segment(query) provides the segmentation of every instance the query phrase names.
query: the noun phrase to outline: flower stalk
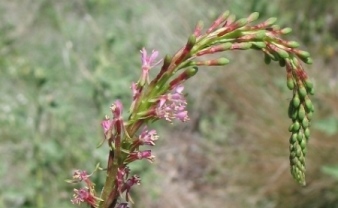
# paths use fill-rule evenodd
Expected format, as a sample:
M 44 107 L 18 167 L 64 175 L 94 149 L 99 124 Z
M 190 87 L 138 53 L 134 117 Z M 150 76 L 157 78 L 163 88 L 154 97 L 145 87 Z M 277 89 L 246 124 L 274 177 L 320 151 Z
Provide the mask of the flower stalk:
M 257 25 L 252 24 L 259 16 L 257 12 L 253 13 L 246 18 L 238 19 L 227 10 L 217 18 L 209 28 L 203 34 L 203 23 L 199 21 L 194 31 L 189 37 L 185 45 L 172 56 L 166 55 L 164 59 L 158 59 L 159 51 L 153 50 L 149 55 L 144 47 L 141 51 L 141 75 L 138 81 L 131 85 L 133 99 L 130 106 L 128 119 L 124 120 L 122 116 L 123 107 L 121 102 L 117 101 L 111 106 L 112 118 L 107 117 L 102 123 L 105 140 L 110 148 L 106 170 L 106 180 L 100 196 L 94 196 L 94 187 L 92 183 L 87 183 L 85 191 L 80 193 L 89 193 L 90 197 L 86 200 L 79 200 L 75 202 L 84 202 L 93 207 L 103 208 L 126 207 L 132 202 L 130 191 L 133 186 L 140 184 L 140 177 L 135 175 L 130 177 L 128 164 L 144 159 L 152 162 L 155 158 L 148 146 L 154 146 L 158 136 L 155 130 L 149 128 L 149 124 L 158 120 L 163 119 L 171 123 L 177 120 L 184 122 L 189 120 L 188 110 L 186 110 L 187 102 L 183 93 L 185 82 L 197 74 L 199 66 L 223 66 L 228 64 L 229 60 L 224 57 L 213 59 L 205 59 L 211 54 L 219 54 L 227 51 L 242 50 L 252 50 L 261 51 L 264 55 L 264 61 L 268 64 L 272 61 L 278 62 L 280 66 L 285 67 L 286 71 L 286 85 L 292 92 L 292 98 L 289 104 L 288 116 L 293 121 L 289 128 L 291 135 L 289 140 L 290 146 L 290 164 L 291 174 L 298 183 L 305 185 L 305 158 L 307 150 L 306 145 L 310 136 L 310 126 L 314 108 L 310 98 L 314 91 L 313 85 L 307 75 L 301 62 L 311 65 L 312 61 L 308 52 L 297 49 L 300 45 L 294 41 L 283 40 L 282 36 L 291 32 L 290 28 L 281 28 L 275 24 L 277 18 L 271 18 Z M 160 64 L 163 63 L 156 77 L 152 80 L 148 72 Z

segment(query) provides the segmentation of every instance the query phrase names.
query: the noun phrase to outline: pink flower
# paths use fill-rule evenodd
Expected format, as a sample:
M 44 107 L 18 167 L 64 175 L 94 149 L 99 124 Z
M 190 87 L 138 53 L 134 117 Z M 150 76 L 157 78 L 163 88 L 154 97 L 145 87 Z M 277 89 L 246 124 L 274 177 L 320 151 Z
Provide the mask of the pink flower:
M 110 129 L 113 122 L 114 121 L 110 120 L 107 116 L 101 123 L 101 125 L 104 131 L 105 136 L 106 135 L 109 129 Z
M 145 150 L 143 151 L 139 151 L 131 152 L 125 161 L 125 163 L 130 163 L 136 160 L 146 159 L 150 162 L 153 162 L 155 158 L 156 157 L 151 154 L 151 150 Z
M 119 167 L 117 172 L 116 179 L 118 190 L 121 192 L 122 189 L 125 181 L 126 179 L 127 178 L 128 178 L 130 170 L 129 171 L 128 167 Z
M 148 145 L 153 146 L 156 144 L 154 143 L 158 138 L 158 136 L 156 130 L 147 130 L 147 126 L 146 128 L 145 126 L 142 132 L 139 136 L 138 141 L 140 144 L 141 145 Z
M 148 56 L 147 52 L 144 47 L 143 49 L 142 47 L 141 54 L 142 70 L 142 74 L 140 82 L 141 87 L 142 86 L 144 86 L 145 82 L 150 83 L 149 74 L 149 70 L 159 64 L 162 60 L 155 62 L 155 58 L 156 59 L 158 55 L 158 51 L 153 50 L 150 56 Z
M 140 179 L 138 176 L 134 175 L 125 182 L 121 191 L 123 192 L 126 191 L 126 201 L 132 201 L 130 197 L 130 193 L 131 189 L 134 185 L 140 185 L 141 180 Z
M 172 92 L 165 95 L 162 95 L 159 99 L 159 101 L 157 107 L 155 111 L 158 118 L 163 118 L 170 122 L 174 119 L 178 119 L 184 122 L 188 120 L 189 120 L 188 113 L 186 110 L 186 107 L 187 103 L 185 98 L 182 92 L 184 89 L 183 85 L 178 85 Z
M 81 181 L 79 182 L 83 181 L 85 181 L 91 176 L 89 175 L 88 175 L 86 171 L 82 170 L 75 170 L 73 174 L 73 179 L 76 180 Z
M 83 202 L 88 203 L 86 204 L 90 205 L 94 207 L 97 207 L 97 198 L 92 194 L 88 188 L 83 188 L 79 190 L 78 189 L 74 189 L 74 192 L 73 199 L 70 201 L 74 204 L 79 204 Z

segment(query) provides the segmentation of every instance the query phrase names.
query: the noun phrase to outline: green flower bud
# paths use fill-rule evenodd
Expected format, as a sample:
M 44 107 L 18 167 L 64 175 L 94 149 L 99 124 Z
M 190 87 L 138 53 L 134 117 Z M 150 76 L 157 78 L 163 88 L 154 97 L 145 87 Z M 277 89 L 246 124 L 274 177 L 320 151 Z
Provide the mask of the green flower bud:
M 277 20 L 277 18 L 273 17 L 272 17 L 268 19 L 264 22 L 265 26 L 269 26 L 274 24 Z
M 297 92 L 292 100 L 293 106 L 296 108 L 298 108 L 300 104 L 300 102 L 301 102 L 299 97 Z
M 303 62 L 310 65 L 313 64 L 313 59 L 309 57 L 303 60 L 303 59 L 301 60 L 305 61 Z
M 286 51 L 282 49 L 278 48 L 275 50 L 278 55 L 283 59 L 289 58 L 289 53 Z
M 298 118 L 297 117 L 297 113 L 298 113 L 296 108 L 294 108 L 291 102 L 292 102 L 291 100 L 288 108 L 288 114 L 289 118 L 294 119 Z
M 304 138 L 300 143 L 300 145 L 303 151 L 306 147 L 306 141 Z
M 282 35 L 283 33 L 284 35 L 292 32 L 292 29 L 288 27 L 287 28 L 283 28 L 281 31 Z
M 311 90 L 313 88 L 313 84 L 310 80 L 306 79 L 304 83 L 306 88 L 309 90 Z
M 302 125 L 304 129 L 305 128 L 309 127 L 310 123 L 308 119 L 307 118 L 306 116 L 302 121 Z
M 293 149 L 293 145 L 291 144 L 294 144 L 297 140 L 297 138 L 293 136 L 293 133 L 290 137 L 289 141 L 290 145 L 289 147 L 291 152 Z
M 312 88 L 309 93 L 312 95 L 314 95 L 314 88 Z
M 295 86 L 294 80 L 293 80 L 292 76 L 288 76 L 287 79 L 287 87 L 291 90 L 293 90 Z
M 217 59 L 218 64 L 216 65 L 225 65 L 229 63 L 230 62 L 229 59 L 222 57 L 224 58 L 221 58 Z
M 299 43 L 295 41 L 288 41 L 287 43 L 286 41 L 286 46 L 291 48 L 295 48 L 299 47 Z
M 307 113 L 307 117 L 310 121 L 312 119 L 313 115 L 313 111 L 311 111 Z
M 238 27 L 238 28 L 243 26 L 247 24 L 248 22 L 247 18 L 242 18 L 238 20 L 233 24 L 237 25 L 235 26 Z
M 188 76 L 186 77 L 190 77 L 189 78 L 195 75 L 198 71 L 198 67 L 191 67 L 187 69 L 183 72 Z
M 308 140 L 310 137 L 310 129 L 309 128 L 305 128 L 304 133 L 306 139 Z
M 265 64 L 270 64 L 271 62 L 271 58 L 266 54 L 264 54 L 264 60 Z
M 299 120 L 303 120 L 305 118 L 306 112 L 303 105 L 300 105 L 299 109 L 298 110 L 298 118 Z
M 300 123 L 297 121 L 295 121 L 293 125 L 293 131 L 297 131 L 296 132 L 300 129 Z
M 309 52 L 300 50 L 297 50 L 296 53 L 300 58 L 309 58 L 310 56 Z
M 303 133 L 301 132 L 299 132 L 297 136 L 297 138 L 298 142 L 304 141 L 303 140 Z
M 303 149 L 304 158 L 306 156 L 307 152 L 307 148 L 306 145 Z
M 258 19 L 259 15 L 259 13 L 258 12 L 254 12 L 250 14 L 247 19 L 248 22 L 252 22 Z
M 297 146 L 296 151 L 296 155 L 298 158 L 302 156 L 302 151 L 300 147 L 301 146 Z
M 261 49 L 266 47 L 266 44 L 263 42 L 252 42 L 252 47 L 254 48 Z
M 292 159 L 290 161 L 291 164 L 296 165 L 298 161 L 299 160 L 295 157 L 297 155 L 294 155 L 294 157 L 292 157 Z
M 263 40 L 266 36 L 266 31 L 264 30 L 260 30 L 256 32 L 254 36 L 254 37 L 256 40 L 260 40 L 263 41 Z
M 305 97 L 307 94 L 306 88 L 302 85 L 301 85 L 298 90 L 299 94 L 301 98 L 305 98 Z
M 293 144 L 294 143 L 297 141 L 298 134 L 297 133 L 293 133 L 291 136 L 291 140 Z M 294 147 L 295 149 L 295 146 Z
M 252 43 L 250 42 L 242 42 L 244 43 L 240 43 L 236 44 L 236 49 L 245 50 L 250 49 L 252 47 Z
M 313 105 L 311 101 L 307 96 L 305 99 L 305 105 L 307 112 L 311 112 L 315 110 L 314 109 Z

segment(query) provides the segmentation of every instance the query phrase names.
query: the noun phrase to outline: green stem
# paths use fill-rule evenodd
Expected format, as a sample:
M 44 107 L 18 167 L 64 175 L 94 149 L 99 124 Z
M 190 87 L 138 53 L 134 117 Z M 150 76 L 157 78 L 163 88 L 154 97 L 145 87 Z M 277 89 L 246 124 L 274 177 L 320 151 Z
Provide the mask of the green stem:
M 116 192 L 114 193 L 115 190 L 113 189 L 116 189 L 115 182 L 118 168 L 118 164 L 116 163 L 114 163 L 114 152 L 112 149 L 109 154 L 108 163 L 106 180 L 100 197 L 103 201 L 99 203 L 99 208 L 107 208 L 112 207 L 111 205 L 115 202 L 116 204 L 116 199 L 118 195 Z

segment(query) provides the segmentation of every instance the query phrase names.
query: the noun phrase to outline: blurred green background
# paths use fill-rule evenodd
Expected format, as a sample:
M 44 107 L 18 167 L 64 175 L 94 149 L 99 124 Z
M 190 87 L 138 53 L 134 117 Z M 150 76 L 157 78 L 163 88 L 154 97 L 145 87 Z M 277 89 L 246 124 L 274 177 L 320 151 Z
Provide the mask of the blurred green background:
M 70 202 L 73 186 L 65 182 L 76 168 L 92 171 L 98 162 L 105 166 L 107 148 L 95 148 L 102 138 L 100 122 L 104 115 L 109 113 L 109 105 L 118 98 L 126 105 L 130 104 L 130 83 L 140 76 L 140 49 L 144 46 L 148 49 L 158 49 L 161 55 L 171 54 L 183 46 L 198 20 L 203 20 L 207 25 L 223 11 L 229 10 L 239 17 L 245 17 L 255 10 L 261 13 L 261 21 L 272 16 L 278 17 L 279 25 L 293 27 L 293 33 L 288 38 L 299 41 L 304 49 L 310 51 L 314 59 L 314 64 L 306 67 L 316 87 L 316 94 L 313 98 L 316 108 L 307 160 L 307 187 L 301 187 L 294 182 L 289 173 L 288 158 L 289 120 L 287 116 L 287 106 L 292 95 L 286 86 L 285 71 L 276 64 L 264 65 L 262 54 L 253 51 L 224 54 L 233 61 L 226 67 L 203 69 L 185 86 L 188 93 L 191 122 L 184 124 L 168 125 L 161 123 L 158 127 L 161 138 L 154 150 L 158 161 L 150 167 L 147 163 L 139 162 L 132 167 L 135 172 L 141 175 L 142 185 L 135 188 L 133 194 L 136 207 L 170 208 L 211 207 L 259 207 L 268 208 L 301 207 L 325 208 L 338 207 L 338 42 L 338 2 L 327 0 L 318 1 L 268 0 L 216 0 L 212 1 L 194 0 L 151 1 L 84 0 L 2 0 L 0 4 L 0 126 L 0 207 L 13 208 L 73 207 Z M 93 175 L 93 180 L 101 187 L 104 177 L 103 173 Z

